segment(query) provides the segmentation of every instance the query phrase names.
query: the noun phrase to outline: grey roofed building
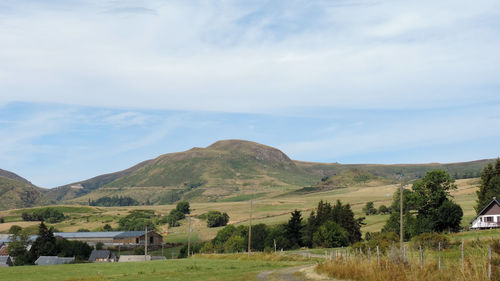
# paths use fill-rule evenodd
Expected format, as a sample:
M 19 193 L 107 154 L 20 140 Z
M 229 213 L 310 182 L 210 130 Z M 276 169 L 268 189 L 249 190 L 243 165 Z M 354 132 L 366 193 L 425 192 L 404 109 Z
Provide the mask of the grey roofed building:
M 73 262 L 76 259 L 73 257 L 68 257 L 48 256 L 40 256 L 35 262 L 36 265 L 54 265 L 65 264 Z
M 146 255 L 121 255 L 119 259 L 119 262 L 134 262 L 147 261 L 151 261 L 152 259 L 153 258 L 149 255 L 145 256 Z
M 11 258 L 9 257 L 11 256 L 0 256 L 0 267 L 4 267 L 13 266 L 13 263 Z
M 55 232 L 54 235 L 63 238 L 67 239 L 86 238 L 113 238 L 122 233 L 124 232 L 122 231 L 112 231 L 108 232 Z
M 91 262 L 116 262 L 116 255 L 110 251 L 108 250 L 93 250 L 90 256 L 88 261 Z

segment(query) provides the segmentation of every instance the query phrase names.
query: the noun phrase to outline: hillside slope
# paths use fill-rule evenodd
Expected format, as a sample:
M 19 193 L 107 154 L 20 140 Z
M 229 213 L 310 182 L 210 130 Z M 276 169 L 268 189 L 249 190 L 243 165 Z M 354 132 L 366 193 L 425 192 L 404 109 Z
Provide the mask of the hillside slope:
M 35 186 L 25 179 L 13 173 L 1 169 L 0 184 L 0 210 L 28 207 L 50 203 L 50 202 L 42 193 L 42 189 Z
M 51 199 L 71 203 L 84 203 L 91 199 L 95 200 L 105 196 L 129 196 L 142 203 L 161 204 L 173 203 L 179 200 L 186 200 L 202 202 L 223 200 L 227 201 L 243 200 L 253 193 L 267 197 L 285 193 L 304 188 L 317 191 L 352 186 L 374 186 L 396 182 L 399 174 L 403 173 L 406 180 L 410 181 L 424 176 L 426 172 L 435 169 L 444 169 L 457 178 L 477 177 L 482 168 L 491 160 L 482 160 L 469 162 L 445 164 L 434 163 L 428 164 L 404 164 L 398 165 L 317 163 L 294 161 L 281 151 L 275 148 L 253 142 L 241 140 L 222 140 L 204 148 L 195 148 L 182 152 L 166 154 L 119 172 L 98 176 L 88 180 L 71 184 L 48 191 L 46 195 Z
M 85 195 L 121 177 L 128 175 L 134 171 L 147 164 L 152 160 L 146 160 L 130 168 L 120 171 L 112 173 L 100 175 L 87 180 L 77 182 L 69 184 L 55 188 L 45 190 L 44 193 L 46 197 L 52 200 L 61 201 L 68 200 Z

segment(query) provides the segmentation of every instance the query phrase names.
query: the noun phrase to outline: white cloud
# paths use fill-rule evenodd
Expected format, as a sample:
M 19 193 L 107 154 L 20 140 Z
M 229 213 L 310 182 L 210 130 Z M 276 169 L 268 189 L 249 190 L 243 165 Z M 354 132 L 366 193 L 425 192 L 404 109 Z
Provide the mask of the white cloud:
M 130 107 L 229 111 L 272 112 L 277 109 L 306 106 L 327 106 L 369 108 L 427 107 L 469 103 L 473 99 L 492 100 L 498 97 L 488 86 L 496 83 L 500 57 L 495 54 L 500 45 L 495 17 L 499 15 L 500 5 L 498 1 L 483 1 L 471 3 L 467 1 L 421 1 L 413 3 L 357 1 L 355 6 L 347 3 L 298 1 L 277 7 L 258 1 L 252 3 L 205 1 L 128 1 L 123 3 L 94 1 L 73 2 L 57 9 L 26 1 L 11 4 L 12 10 L 0 18 L 0 102 L 14 101 L 51 102 L 110 107 Z

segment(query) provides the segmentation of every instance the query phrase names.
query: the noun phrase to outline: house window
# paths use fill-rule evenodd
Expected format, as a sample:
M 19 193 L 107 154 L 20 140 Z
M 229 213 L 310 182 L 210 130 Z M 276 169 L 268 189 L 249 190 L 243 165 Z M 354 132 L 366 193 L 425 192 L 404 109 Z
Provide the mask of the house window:
M 493 217 L 491 216 L 487 216 L 489 217 L 485 217 L 487 223 L 488 222 L 493 222 Z
M 154 240 L 152 236 L 151 236 L 149 240 L 150 240 L 150 244 L 153 244 Z
M 136 238 L 136 244 L 140 243 L 139 242 L 139 238 Z

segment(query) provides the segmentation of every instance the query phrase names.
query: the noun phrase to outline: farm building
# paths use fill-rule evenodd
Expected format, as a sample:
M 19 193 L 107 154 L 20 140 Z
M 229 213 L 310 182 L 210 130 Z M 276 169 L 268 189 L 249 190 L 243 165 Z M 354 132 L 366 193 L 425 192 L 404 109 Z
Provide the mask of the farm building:
M 119 262 L 132 262 L 147 261 L 151 261 L 152 259 L 153 258 L 149 255 L 121 255 L 119 259 Z
M 500 227 L 500 202 L 494 197 L 492 201 L 472 220 L 471 225 L 472 223 L 471 229 L 484 229 L 495 228 Z
M 108 250 L 93 250 L 90 256 L 88 261 L 91 262 L 116 262 L 117 260 L 115 254 Z
M 11 256 L 5 255 L 0 255 L 0 267 L 4 267 L 13 266 L 13 263 L 11 258 L 9 257 Z
M 0 256 L 4 256 L 8 255 L 7 246 L 5 243 L 0 243 Z
M 144 245 L 146 236 L 144 231 L 117 231 L 113 232 L 57 232 L 53 234 L 57 237 L 60 237 L 69 240 L 76 240 L 84 242 L 93 245 L 100 242 L 106 245 Z M 159 234 L 153 231 L 150 231 L 147 233 L 148 245 L 161 245 L 163 242 L 163 237 Z
M 75 258 L 73 257 L 67 257 L 49 256 L 40 256 L 35 262 L 36 265 L 54 265 L 65 264 L 69 263 L 74 262 Z

